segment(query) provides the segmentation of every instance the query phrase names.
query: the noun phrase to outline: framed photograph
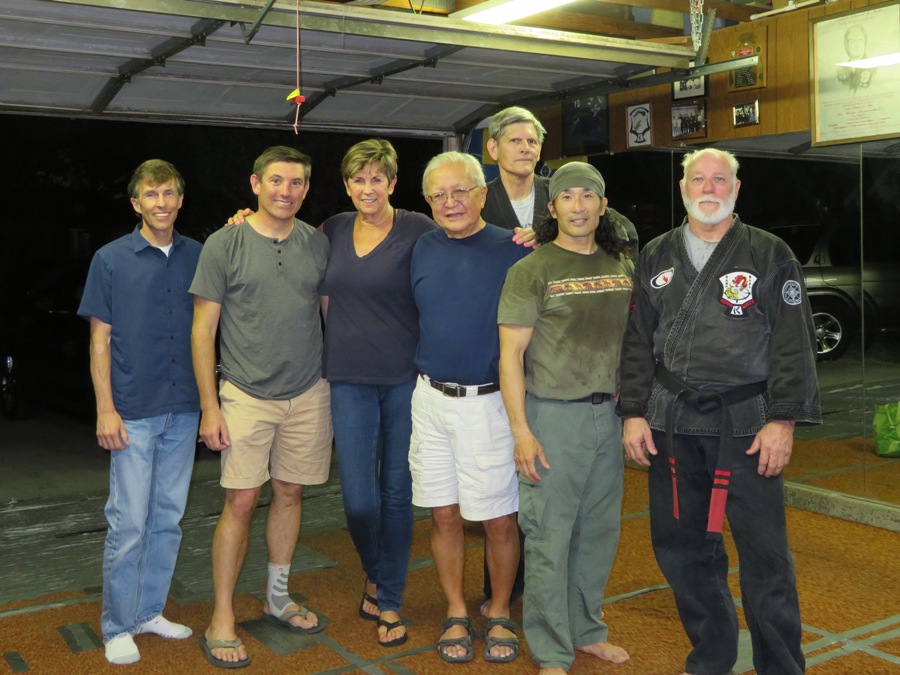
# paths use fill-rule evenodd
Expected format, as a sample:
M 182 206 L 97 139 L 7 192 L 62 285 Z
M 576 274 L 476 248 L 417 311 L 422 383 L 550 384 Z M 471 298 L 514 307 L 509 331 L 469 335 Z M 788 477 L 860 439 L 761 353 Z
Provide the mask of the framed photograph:
M 673 100 L 693 98 L 706 96 L 706 84 L 707 76 L 697 76 L 697 77 L 682 79 L 673 83 L 673 89 L 672 96 Z
M 741 127 L 759 124 L 759 105 L 758 100 L 751 102 L 739 105 L 733 107 L 733 127 Z
M 650 102 L 627 107 L 626 122 L 627 148 L 652 147 L 652 120 Z
M 562 104 L 563 140 L 563 152 L 568 157 L 608 152 L 609 146 L 609 121 L 607 97 L 602 95 L 575 99 L 568 99 Z
M 707 134 L 706 101 L 693 101 L 672 106 L 672 140 L 678 140 L 700 138 L 705 138 Z
M 890 2 L 810 20 L 810 56 L 811 146 L 819 146 L 859 142 L 900 136 L 900 61 L 896 56 L 900 49 L 900 1 Z

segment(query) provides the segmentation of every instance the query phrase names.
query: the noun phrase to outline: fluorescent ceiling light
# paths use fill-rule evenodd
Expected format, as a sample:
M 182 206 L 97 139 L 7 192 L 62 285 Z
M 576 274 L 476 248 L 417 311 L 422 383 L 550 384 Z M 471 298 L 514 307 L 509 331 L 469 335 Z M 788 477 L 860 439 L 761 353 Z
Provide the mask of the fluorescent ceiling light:
M 525 17 L 559 7 L 575 0 L 489 0 L 479 4 L 449 15 L 450 18 L 481 23 L 498 25 L 519 20 Z
M 895 65 L 900 63 L 900 52 L 897 52 L 889 54 L 858 60 L 839 63 L 835 65 L 860 69 L 875 68 L 875 67 Z

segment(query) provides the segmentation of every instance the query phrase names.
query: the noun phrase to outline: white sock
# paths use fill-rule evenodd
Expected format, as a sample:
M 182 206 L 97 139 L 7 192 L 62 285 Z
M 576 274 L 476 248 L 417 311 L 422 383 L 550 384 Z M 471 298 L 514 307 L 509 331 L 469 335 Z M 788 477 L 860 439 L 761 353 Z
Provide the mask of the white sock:
M 288 594 L 288 580 L 291 564 L 282 564 L 269 563 L 268 568 L 267 599 L 269 610 L 272 615 L 280 618 L 283 614 L 286 606 L 294 602 Z
M 135 663 L 140 660 L 140 655 L 137 647 L 131 635 L 126 633 L 118 636 L 114 638 L 105 644 L 105 656 L 108 661 L 115 665 L 123 665 Z
M 192 630 L 187 626 L 170 621 L 160 614 L 154 618 L 138 625 L 136 630 L 136 634 L 154 634 L 162 637 L 174 639 L 184 639 L 192 635 Z

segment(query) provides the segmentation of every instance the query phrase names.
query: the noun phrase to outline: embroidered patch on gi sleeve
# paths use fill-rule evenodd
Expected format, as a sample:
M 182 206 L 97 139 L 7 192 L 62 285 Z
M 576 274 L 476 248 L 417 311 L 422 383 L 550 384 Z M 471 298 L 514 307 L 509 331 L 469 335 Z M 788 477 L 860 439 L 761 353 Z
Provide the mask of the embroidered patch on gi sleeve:
M 651 281 L 651 285 L 653 288 L 660 289 L 664 287 L 670 283 L 674 275 L 674 268 L 672 267 L 656 275 Z
M 784 284 L 782 290 L 782 296 L 785 303 L 789 305 L 799 305 L 802 300 L 802 292 L 801 287 L 798 281 L 789 279 Z

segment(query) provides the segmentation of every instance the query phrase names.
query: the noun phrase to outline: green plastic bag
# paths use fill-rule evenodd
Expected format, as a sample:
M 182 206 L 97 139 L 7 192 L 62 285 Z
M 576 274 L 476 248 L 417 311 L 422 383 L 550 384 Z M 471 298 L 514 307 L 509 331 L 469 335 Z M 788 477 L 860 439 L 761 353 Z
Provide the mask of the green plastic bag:
M 898 430 L 898 422 L 900 422 L 900 401 L 876 406 L 873 423 L 876 445 L 876 451 L 879 456 L 890 457 L 900 457 L 900 430 Z

